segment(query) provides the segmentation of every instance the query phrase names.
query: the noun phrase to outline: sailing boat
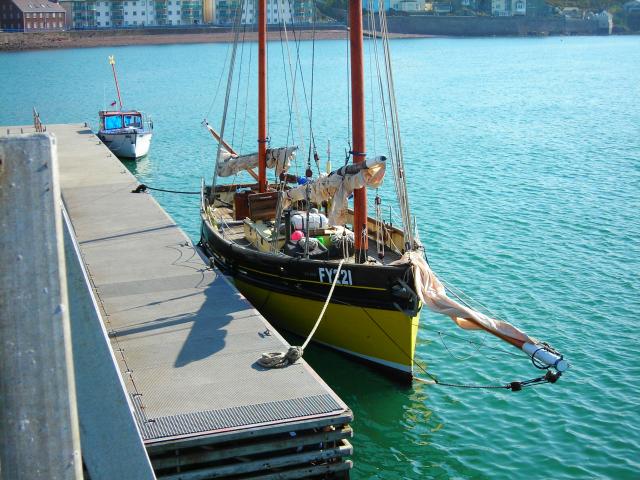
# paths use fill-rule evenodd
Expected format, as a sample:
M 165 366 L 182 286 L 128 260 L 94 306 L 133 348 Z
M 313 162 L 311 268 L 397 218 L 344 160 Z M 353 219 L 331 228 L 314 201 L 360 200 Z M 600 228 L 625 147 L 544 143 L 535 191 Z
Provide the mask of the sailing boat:
M 563 370 L 566 366 L 558 354 L 505 322 L 495 320 L 451 299 L 427 263 L 410 213 L 397 118 L 393 111 L 390 115 L 389 156 L 366 157 L 362 1 L 349 1 L 351 121 L 351 163 L 313 178 L 310 152 L 305 177 L 297 178 L 287 172 L 299 149 L 294 145 L 270 149 L 266 117 L 266 0 L 258 0 L 258 128 L 257 153 L 238 154 L 223 138 L 233 67 L 231 62 L 222 127 L 219 134 L 206 120 L 204 124 L 219 144 L 212 186 L 203 185 L 201 199 L 201 245 L 214 263 L 233 279 L 238 288 L 275 326 L 305 337 L 314 329 L 313 341 L 391 370 L 398 378 L 412 378 L 420 313 L 423 306 L 450 316 L 463 328 L 482 329 L 524 350 L 538 361 Z M 380 198 L 376 196 L 373 216 L 367 213 L 367 188 L 378 188 L 383 181 L 388 163 L 392 165 L 396 192 L 401 213 L 401 227 L 381 218 Z M 247 171 L 256 182 L 221 184 L 219 178 L 235 175 Z M 390 110 L 395 108 L 392 72 L 386 69 Z M 267 183 L 267 169 L 273 170 L 275 182 Z M 383 37 L 385 58 L 389 53 L 386 33 Z M 353 209 L 349 208 L 348 199 L 353 194 Z
M 121 96 L 115 66 L 115 60 L 113 56 L 109 56 L 109 62 L 112 68 L 119 104 L 119 110 L 104 110 L 99 112 L 100 125 L 98 135 L 100 139 L 115 155 L 121 158 L 134 159 L 146 156 L 149 150 L 152 137 L 153 123 L 138 110 L 123 110 Z M 111 106 L 116 106 L 114 101 Z

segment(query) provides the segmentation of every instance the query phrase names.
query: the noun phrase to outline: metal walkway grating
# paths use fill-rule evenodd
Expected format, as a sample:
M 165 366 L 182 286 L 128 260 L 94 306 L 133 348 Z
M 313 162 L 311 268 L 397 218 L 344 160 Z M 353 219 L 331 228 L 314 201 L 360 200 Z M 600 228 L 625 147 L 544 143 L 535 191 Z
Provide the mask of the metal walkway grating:
M 211 269 L 185 235 L 159 206 L 151 195 L 130 193 L 138 182 L 97 139 L 88 128 L 76 125 L 51 125 L 48 130 L 58 137 L 62 194 L 77 236 L 83 258 L 88 270 L 125 386 L 133 401 L 136 419 L 148 449 L 157 444 L 174 444 L 200 440 L 210 444 L 229 434 L 256 432 L 296 431 L 315 419 L 320 428 L 346 425 L 351 419 L 351 411 L 303 360 L 285 369 L 265 370 L 255 365 L 262 351 L 287 350 L 288 344 L 219 272 Z
M 188 435 L 199 432 L 211 432 L 241 428 L 251 425 L 258 425 L 287 420 L 296 420 L 313 417 L 323 414 L 339 413 L 344 410 L 331 395 L 325 394 L 312 397 L 308 397 L 243 406 L 149 419 L 145 418 L 144 410 L 140 408 L 139 402 L 134 402 L 136 414 L 141 431 L 144 440 L 158 440 L 164 437 Z

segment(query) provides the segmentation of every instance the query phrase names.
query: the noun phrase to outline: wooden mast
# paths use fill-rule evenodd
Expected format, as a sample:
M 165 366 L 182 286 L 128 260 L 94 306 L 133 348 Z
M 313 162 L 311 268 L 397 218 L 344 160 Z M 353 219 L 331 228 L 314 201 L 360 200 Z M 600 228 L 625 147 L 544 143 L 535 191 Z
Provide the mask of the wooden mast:
M 258 38 L 259 42 L 258 76 L 258 158 L 258 186 L 259 192 L 265 192 L 267 188 L 266 169 L 267 131 L 266 121 L 267 107 L 267 98 L 266 45 L 267 21 L 267 0 L 258 0 L 258 15 L 259 33 Z
M 362 0 L 349 1 L 350 46 L 351 56 L 351 85 L 352 107 L 352 147 L 353 163 L 359 163 L 365 161 L 366 154 L 365 133 L 364 79 L 363 50 L 363 27 Z M 353 228 L 355 236 L 355 258 L 358 263 L 363 263 L 367 258 L 368 241 L 367 230 L 367 202 L 366 187 L 354 190 L 354 215 Z

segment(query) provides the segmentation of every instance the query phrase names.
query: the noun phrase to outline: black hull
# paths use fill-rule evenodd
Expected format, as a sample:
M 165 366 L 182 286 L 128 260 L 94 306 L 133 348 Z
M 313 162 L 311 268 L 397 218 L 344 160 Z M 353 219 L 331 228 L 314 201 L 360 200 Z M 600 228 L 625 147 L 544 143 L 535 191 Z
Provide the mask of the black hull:
M 201 227 L 201 244 L 207 254 L 224 273 L 260 288 L 289 295 L 324 301 L 327 297 L 338 263 L 335 261 L 298 258 L 262 252 L 238 245 L 222 237 L 207 221 L 203 221 Z M 413 284 L 411 264 L 389 265 L 350 264 L 344 264 L 337 284 L 348 287 L 335 289 L 331 303 L 404 312 L 408 317 L 413 317 L 419 309 L 419 302 L 415 294 L 408 286 Z

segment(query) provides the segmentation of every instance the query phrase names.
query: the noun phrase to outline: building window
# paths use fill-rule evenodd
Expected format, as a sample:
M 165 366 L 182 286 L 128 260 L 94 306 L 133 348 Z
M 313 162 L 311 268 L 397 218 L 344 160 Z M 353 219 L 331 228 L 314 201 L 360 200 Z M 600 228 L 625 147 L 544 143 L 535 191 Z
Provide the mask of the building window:
M 105 26 L 109 26 L 109 21 L 106 21 L 105 24 Z
M 96 13 L 96 16 L 100 16 L 101 14 L 100 10 L 99 12 L 98 10 Z
M 136 16 L 137 16 L 137 11 L 133 11 L 133 15 Z

